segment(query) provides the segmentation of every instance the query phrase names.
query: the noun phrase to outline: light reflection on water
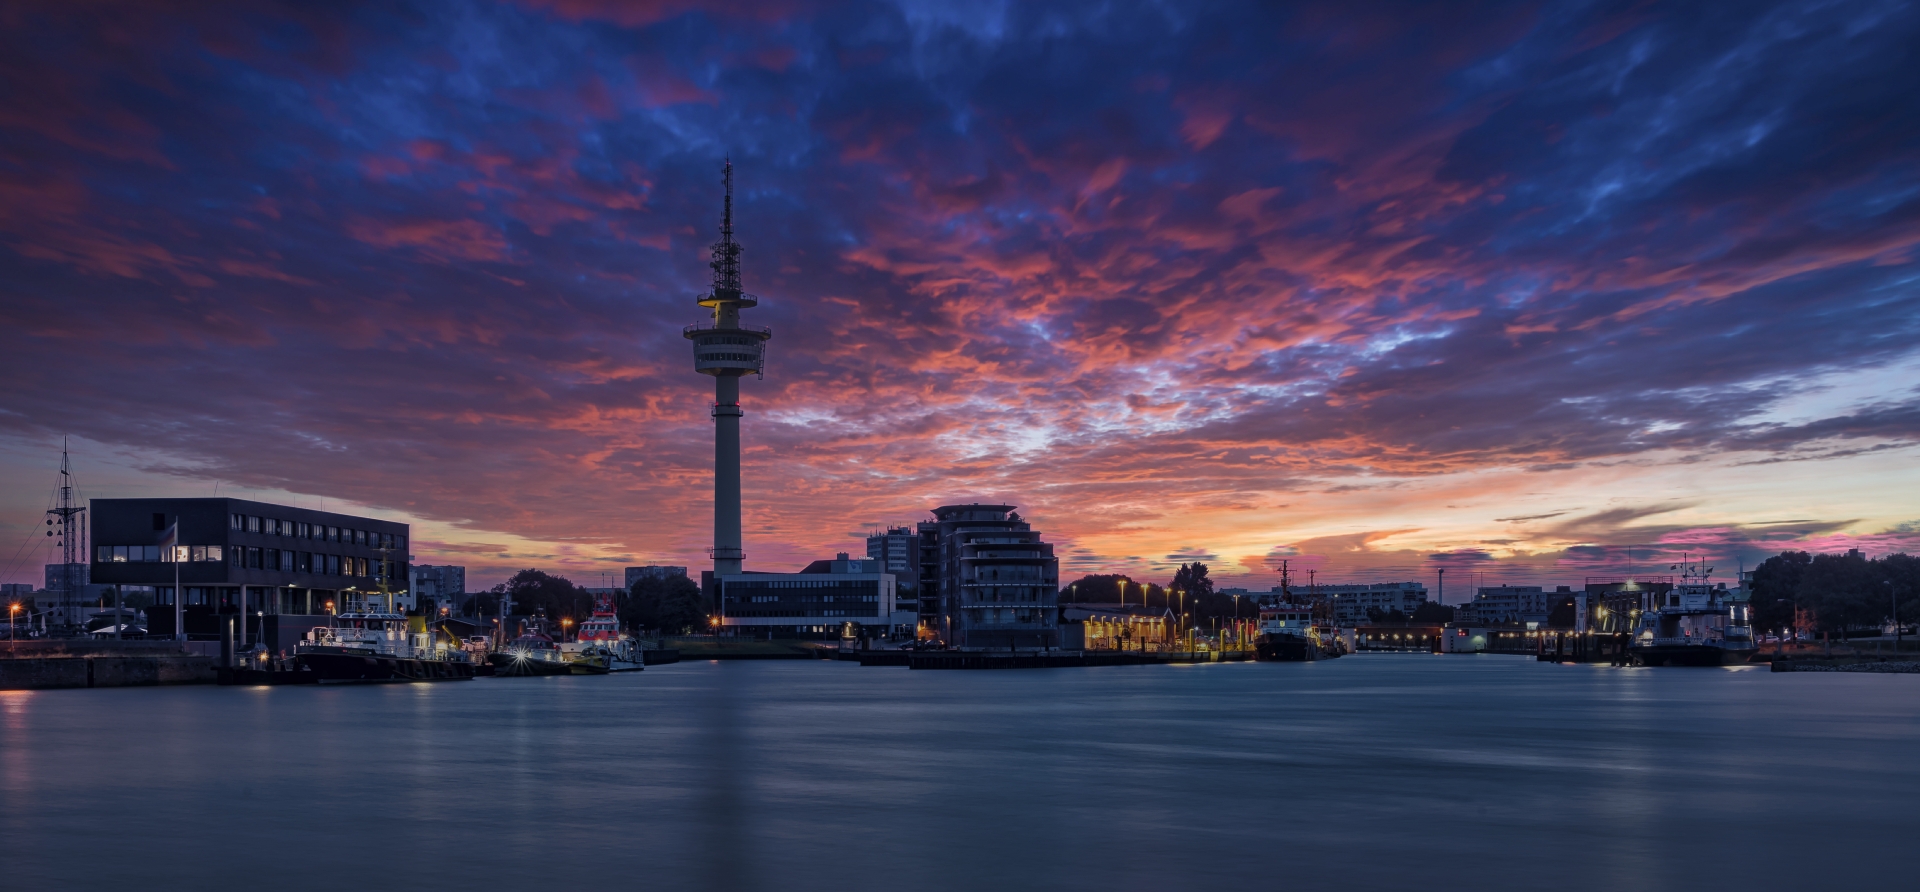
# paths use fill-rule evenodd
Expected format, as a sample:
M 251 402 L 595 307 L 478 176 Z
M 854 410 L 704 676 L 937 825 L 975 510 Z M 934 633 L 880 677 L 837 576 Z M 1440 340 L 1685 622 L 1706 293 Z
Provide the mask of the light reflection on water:
M 528 883 L 664 889 L 1315 888 L 1428 887 L 1670 889 L 1829 881 L 1837 864 L 1854 880 L 1900 879 L 1920 784 L 1920 677 L 1549 666 L 1511 657 L 1364 655 L 1324 663 L 981 672 L 916 672 L 830 663 L 689 663 L 623 676 L 369 687 L 117 689 L 0 693 L 0 886 L 10 890 L 99 888 L 456 889 Z

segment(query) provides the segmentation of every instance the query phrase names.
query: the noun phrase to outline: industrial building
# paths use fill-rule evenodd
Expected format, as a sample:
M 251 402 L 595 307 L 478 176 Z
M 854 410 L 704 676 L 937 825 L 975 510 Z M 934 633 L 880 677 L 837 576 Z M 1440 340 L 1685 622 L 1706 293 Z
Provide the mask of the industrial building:
M 147 609 L 150 634 L 176 634 L 175 614 L 183 618 L 186 635 L 218 635 L 217 614 L 245 613 L 244 642 L 265 641 L 271 650 L 288 649 L 313 626 L 324 625 L 328 609 L 343 610 L 354 604 L 394 609 L 410 581 L 407 552 L 410 530 L 408 524 L 239 499 L 189 498 L 185 499 L 93 499 L 89 511 L 93 547 L 90 574 L 93 583 L 152 592 L 153 606 Z M 170 544 L 166 540 L 174 529 L 178 537 Z
M 936 507 L 933 520 L 917 525 L 922 538 L 922 599 L 931 591 L 938 601 L 937 634 L 951 648 L 979 650 L 1055 649 L 1061 646 L 1058 624 L 1058 561 L 1051 546 L 1016 513 L 1012 505 L 967 504 Z
M 772 638 L 837 639 L 849 623 L 856 624 L 862 638 L 907 637 L 913 635 L 917 614 L 914 600 L 899 600 L 897 578 L 874 559 L 854 559 L 842 552 L 831 560 L 817 560 L 796 573 L 746 572 L 716 576 L 722 629 L 735 635 Z

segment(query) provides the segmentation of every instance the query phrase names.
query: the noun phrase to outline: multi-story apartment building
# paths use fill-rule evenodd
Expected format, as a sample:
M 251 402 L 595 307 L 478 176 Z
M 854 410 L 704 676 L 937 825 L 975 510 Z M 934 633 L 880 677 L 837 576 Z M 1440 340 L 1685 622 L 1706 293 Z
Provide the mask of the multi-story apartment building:
M 1493 625 L 1531 623 L 1542 624 L 1546 622 L 1554 604 L 1571 595 L 1571 587 L 1561 586 L 1555 591 L 1546 591 L 1540 586 L 1491 586 L 1478 588 L 1472 602 L 1459 608 L 1454 620 L 1457 625 Z
M 1397 610 L 1409 616 L 1428 600 L 1425 585 L 1416 581 L 1387 583 L 1317 585 L 1309 589 L 1295 588 L 1295 596 L 1316 596 L 1327 600 L 1331 604 L 1337 625 L 1350 627 L 1368 622 L 1374 611 L 1384 614 Z
M 272 650 L 288 649 L 314 625 L 324 625 L 326 613 L 356 606 L 399 608 L 399 593 L 408 586 L 408 524 L 238 499 L 194 498 L 186 499 L 94 499 L 88 512 L 93 550 L 90 577 L 95 584 L 137 587 L 153 591 L 153 606 L 147 609 L 151 634 L 173 634 L 176 598 L 190 635 L 218 634 L 217 615 L 235 613 L 248 617 L 241 630 L 247 643 L 263 639 Z M 177 526 L 177 540 L 168 548 L 162 539 Z
M 930 584 L 938 602 L 937 632 L 950 647 L 965 649 L 1035 649 L 1059 647 L 1058 614 L 1058 560 L 1050 544 L 1015 512 L 1012 505 L 945 505 L 934 510 L 934 521 L 921 523 L 923 600 Z
M 925 613 L 920 602 L 922 542 L 918 530 L 910 527 L 890 527 L 885 532 L 868 535 L 866 542 L 867 558 L 877 561 L 883 570 L 894 575 L 897 581 L 898 597 L 903 601 L 912 601 L 917 624 Z
M 406 597 L 403 602 L 409 609 L 425 610 L 446 607 L 458 608 L 460 602 L 466 593 L 465 570 L 464 566 L 442 565 L 413 565 L 410 572 L 411 580 Z

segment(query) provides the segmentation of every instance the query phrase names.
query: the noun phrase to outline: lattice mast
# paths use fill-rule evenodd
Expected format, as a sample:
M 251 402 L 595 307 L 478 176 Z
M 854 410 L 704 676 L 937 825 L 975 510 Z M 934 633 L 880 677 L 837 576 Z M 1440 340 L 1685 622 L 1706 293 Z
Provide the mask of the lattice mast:
M 694 343 L 696 371 L 715 377 L 716 388 L 712 414 L 715 424 L 714 539 L 711 551 L 716 575 L 740 573 L 743 563 L 739 424 L 743 414 L 739 402 L 739 379 L 748 374 L 764 376 L 765 343 L 771 336 L 770 328 L 750 328 L 740 325 L 740 310 L 757 306 L 758 298 L 742 290 L 740 262 L 742 247 L 735 239 L 733 224 L 733 170 L 729 159 L 723 167 L 724 200 L 719 240 L 711 246 L 712 288 L 698 297 L 698 304 L 711 310 L 711 322 L 688 326 L 683 334 Z
M 61 468 L 55 507 L 48 510 L 47 524 L 55 528 L 47 531 L 49 537 L 57 536 L 56 544 L 60 555 L 59 568 L 48 582 L 59 587 L 55 601 L 61 609 L 64 622 L 72 622 L 77 611 L 83 583 L 78 577 L 78 565 L 86 562 L 85 529 L 81 521 L 87 507 L 78 504 L 71 469 L 67 442 L 63 439 Z

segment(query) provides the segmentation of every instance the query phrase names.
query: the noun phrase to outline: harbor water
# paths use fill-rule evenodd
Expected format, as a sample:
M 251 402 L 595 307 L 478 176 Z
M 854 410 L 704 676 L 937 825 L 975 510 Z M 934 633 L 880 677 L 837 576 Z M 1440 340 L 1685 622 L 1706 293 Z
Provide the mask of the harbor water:
M 1920 677 L 1891 675 L 1545 665 L 1519 657 L 1391 654 L 1294 664 L 1228 664 L 976 672 L 866 668 L 835 662 L 687 662 L 623 676 L 504 679 L 370 687 L 150 688 L 0 692 L 0 887 L 15 891 L 64 889 L 837 889 L 1672 889 L 1908 885 L 1920 881 L 1912 834 L 1920 825 Z

